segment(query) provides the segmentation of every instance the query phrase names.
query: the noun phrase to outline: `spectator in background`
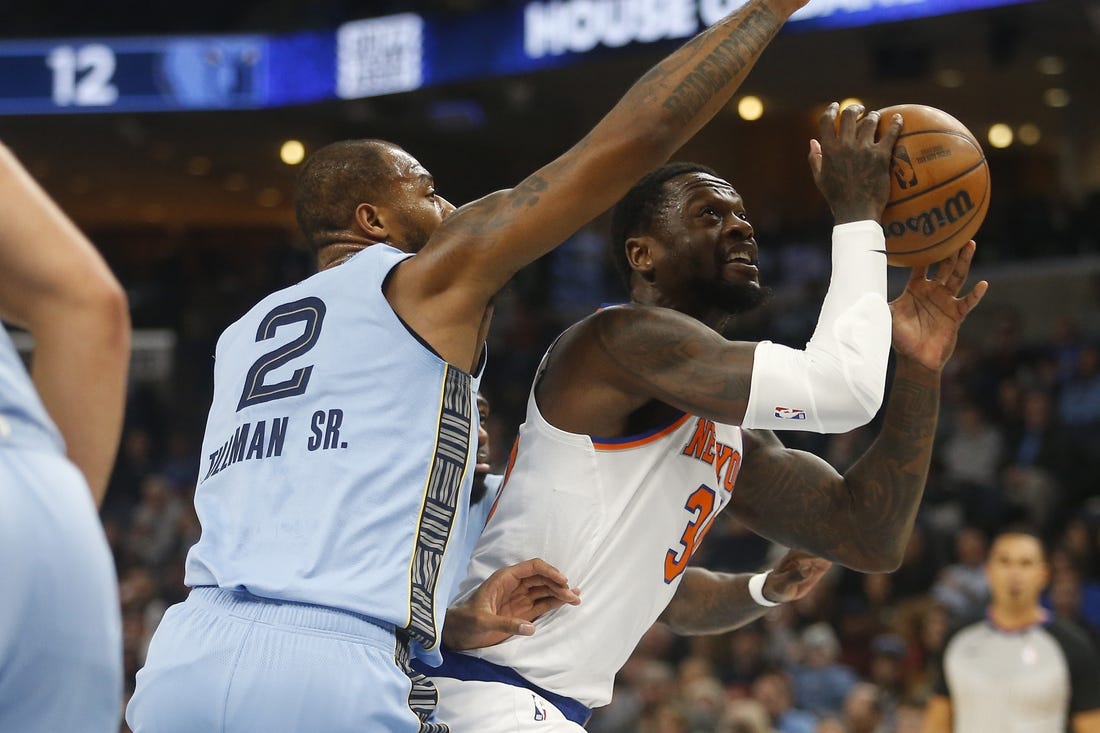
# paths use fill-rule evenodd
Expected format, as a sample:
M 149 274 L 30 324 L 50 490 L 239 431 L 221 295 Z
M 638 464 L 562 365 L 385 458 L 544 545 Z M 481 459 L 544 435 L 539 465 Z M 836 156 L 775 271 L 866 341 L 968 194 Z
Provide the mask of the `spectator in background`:
M 893 720 L 898 706 L 907 693 L 906 665 L 908 650 L 905 640 L 898 634 L 888 633 L 877 636 L 871 643 L 871 667 L 868 679 L 878 690 L 879 707 L 885 720 Z
M 1072 378 L 1077 369 L 1081 353 L 1085 349 L 1079 325 L 1075 320 L 1067 316 L 1063 316 L 1055 321 L 1051 329 L 1051 335 L 1046 349 L 1047 355 L 1057 366 L 1057 374 L 1063 381 Z
M 830 715 L 822 718 L 819 722 L 815 733 L 848 733 L 847 728 L 843 721 L 838 717 L 834 715 Z
M 839 712 L 843 706 L 845 697 L 858 680 L 852 670 L 836 662 L 840 649 L 837 637 L 831 626 L 823 622 L 818 622 L 806 628 L 801 635 L 802 661 L 790 671 L 794 686 L 796 706 L 819 715 Z
M 961 503 L 967 521 L 983 528 L 990 528 L 999 524 L 1003 511 L 1003 503 L 998 486 L 999 471 L 1004 457 L 1004 438 L 998 426 L 989 422 L 978 403 L 970 402 L 960 406 L 956 414 L 953 433 L 943 443 L 939 452 L 944 471 L 944 478 Z
M 1100 581 L 1086 573 L 1087 564 L 1076 554 L 1067 548 L 1072 533 L 1068 533 L 1062 544 L 1050 553 L 1051 577 L 1050 590 L 1046 603 L 1059 618 L 1064 618 L 1079 624 L 1092 634 L 1100 633 Z
M 1067 457 L 1062 447 L 1063 443 L 1062 437 L 1057 433 L 1054 421 L 1054 407 L 1049 396 L 1045 391 L 1026 391 L 1021 398 L 1021 417 L 1018 427 L 1007 436 L 1006 447 L 1006 457 L 1010 464 L 1023 467 L 1038 466 L 1060 476 L 1066 468 Z
M 955 552 L 956 562 L 944 568 L 932 590 L 932 597 L 940 603 L 954 616 L 963 616 L 973 613 L 986 603 L 988 588 L 984 566 L 986 551 L 986 542 L 984 534 L 975 527 L 964 527 L 955 537 Z
M 141 484 L 144 477 L 155 470 L 154 441 L 150 431 L 142 427 L 128 426 L 122 437 L 118 458 L 111 477 L 103 510 L 106 515 L 129 515 L 141 499 Z M 197 456 L 192 456 L 193 463 L 197 465 L 198 460 Z
M 729 636 L 730 653 L 729 666 L 720 670 L 720 676 L 727 685 L 748 689 L 756 678 L 768 668 L 769 662 L 766 656 L 766 642 L 764 630 L 760 622 L 754 622 L 732 632 Z
M 903 600 L 926 594 L 935 582 L 937 562 L 934 549 L 929 538 L 929 532 L 922 520 L 918 518 L 905 549 L 901 565 L 897 570 L 889 575 L 889 593 L 885 600 Z
M 730 702 L 727 706 L 721 724 L 718 728 L 719 733 L 773 733 L 774 729 L 769 723 L 768 714 L 764 705 L 754 699 L 738 699 Z
M 937 675 L 937 666 L 949 628 L 949 617 L 947 611 L 940 605 L 933 602 L 928 604 L 918 616 L 916 628 L 916 655 L 919 660 L 919 672 L 911 681 L 911 691 L 922 700 L 930 694 Z
M 1079 516 L 1070 520 L 1065 526 L 1061 548 L 1065 550 L 1079 570 L 1086 575 L 1096 576 L 1100 571 L 1100 522 L 1088 519 L 1084 516 Z
M 881 691 L 875 684 L 860 682 L 852 687 L 844 701 L 843 710 L 843 717 L 846 733 L 887 733 L 892 727 L 884 709 Z
M 761 619 L 765 630 L 766 644 L 764 654 L 771 664 L 786 667 L 796 662 L 800 653 L 799 646 L 799 633 L 796 625 L 800 622 L 796 604 L 786 604 L 772 610 Z M 820 593 L 833 593 L 834 575 L 830 571 L 813 590 Z
M 1092 608 L 1093 613 L 1089 615 L 1086 607 L 1085 596 L 1086 592 L 1081 574 L 1071 566 L 1053 573 L 1047 599 L 1047 604 L 1055 617 L 1078 625 L 1090 634 L 1095 645 L 1100 641 L 1100 627 L 1095 616 L 1096 606 Z M 1089 590 L 1094 594 L 1100 591 L 1096 583 L 1088 583 Z
M 922 705 L 910 700 L 905 700 L 897 708 L 893 733 L 920 733 L 923 716 L 923 710 Z
M 1059 407 L 1059 415 L 1062 423 L 1072 428 L 1088 428 L 1100 425 L 1100 351 L 1094 345 L 1083 349 L 1078 356 L 1076 373 L 1063 384 Z
M 684 717 L 691 731 L 714 730 L 728 701 L 725 689 L 719 681 L 712 677 L 699 677 L 686 682 L 681 678 L 680 690 Z
M 167 478 L 159 474 L 150 473 L 141 480 L 141 500 L 133 512 L 129 542 L 129 549 L 132 555 L 148 566 L 157 567 L 167 560 L 178 549 L 181 520 L 186 510 L 178 491 L 170 483 Z
M 1049 528 L 1053 522 L 1064 510 L 1067 499 L 1064 489 L 1064 481 L 1071 476 L 1073 463 L 1066 437 L 1054 422 L 1054 407 L 1050 396 L 1041 390 L 1024 393 L 1022 400 L 1021 421 L 1007 434 L 1006 457 L 1008 463 L 1002 475 L 1008 501 L 1023 510 L 1028 522 L 1044 530 Z
M 791 679 L 787 673 L 780 669 L 772 669 L 759 676 L 754 683 L 752 689 L 752 697 L 761 703 L 769 716 L 772 728 L 779 733 L 815 733 L 816 725 L 816 718 L 808 712 L 794 707 Z

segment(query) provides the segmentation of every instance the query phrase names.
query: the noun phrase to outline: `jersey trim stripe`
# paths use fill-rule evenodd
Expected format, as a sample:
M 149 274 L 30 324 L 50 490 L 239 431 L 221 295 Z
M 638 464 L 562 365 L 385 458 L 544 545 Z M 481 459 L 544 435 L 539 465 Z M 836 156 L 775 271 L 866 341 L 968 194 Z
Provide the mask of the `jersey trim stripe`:
M 407 644 L 399 639 L 396 645 L 394 658 L 397 665 L 410 678 L 410 688 L 407 700 L 408 708 L 420 719 L 420 726 L 419 733 L 450 733 L 450 727 L 444 723 L 426 722 L 438 705 L 438 691 L 430 679 L 424 674 L 413 668 L 410 657 L 410 651 Z
M 410 575 L 410 617 L 405 629 L 410 637 L 418 641 L 425 650 L 434 648 L 439 641 L 435 621 L 436 587 L 444 552 L 450 538 L 467 465 L 472 427 L 471 377 L 468 373 L 447 365 L 444 373 L 435 448 L 419 519 Z
M 624 450 L 644 445 L 655 441 L 676 430 L 692 416 L 688 413 L 684 413 L 672 423 L 663 427 L 659 427 L 644 433 L 616 438 L 602 438 L 592 437 L 593 446 L 598 450 Z

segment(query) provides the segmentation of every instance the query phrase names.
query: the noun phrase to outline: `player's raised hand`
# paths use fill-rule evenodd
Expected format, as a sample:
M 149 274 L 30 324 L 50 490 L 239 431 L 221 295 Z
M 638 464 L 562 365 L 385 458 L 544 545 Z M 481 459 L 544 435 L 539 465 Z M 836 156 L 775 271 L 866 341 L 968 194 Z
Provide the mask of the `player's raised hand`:
M 763 592 L 766 599 L 786 603 L 805 597 L 831 567 L 832 562 L 808 553 L 796 550 L 790 550 L 786 554 L 769 574 L 764 584 Z
M 976 245 L 971 241 L 958 252 L 937 264 L 933 278 L 928 277 L 928 266 L 915 267 L 903 293 L 890 304 L 893 321 L 893 344 L 899 355 L 911 358 L 926 368 L 939 371 L 944 366 L 954 351 L 960 325 L 987 292 L 989 282 L 979 281 L 965 296 L 958 296 L 968 276 Z
M 545 561 L 535 558 L 498 570 L 488 577 L 466 601 L 448 609 L 443 634 L 443 643 L 452 650 L 479 648 L 495 645 L 514 635 L 531 636 L 535 629 L 533 621 L 543 614 L 567 604 L 576 605 L 580 603 L 579 589 L 571 588 L 565 576 Z
M 841 111 L 837 103 L 829 104 L 819 121 L 818 138 L 811 140 L 808 160 L 815 183 L 830 206 L 837 224 L 863 220 L 880 221 L 890 193 L 890 167 L 894 145 L 900 132 L 902 121 L 899 114 L 891 119 L 883 134 L 876 139 L 879 117 L 878 111 L 867 112 L 862 105 L 850 105 Z

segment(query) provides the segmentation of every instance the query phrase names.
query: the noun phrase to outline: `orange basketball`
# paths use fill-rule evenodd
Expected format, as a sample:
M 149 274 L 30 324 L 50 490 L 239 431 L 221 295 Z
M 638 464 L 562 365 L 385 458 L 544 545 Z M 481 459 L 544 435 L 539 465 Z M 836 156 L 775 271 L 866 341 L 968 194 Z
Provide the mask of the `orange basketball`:
M 886 241 L 887 260 L 890 265 L 910 267 L 933 263 L 950 256 L 972 239 L 983 221 L 988 209 L 990 196 L 990 176 L 986 159 L 978 141 L 961 122 L 941 110 L 919 104 L 903 104 L 880 109 L 879 133 L 883 131 L 894 113 L 902 113 L 903 124 L 891 163 L 891 192 L 882 220 Z

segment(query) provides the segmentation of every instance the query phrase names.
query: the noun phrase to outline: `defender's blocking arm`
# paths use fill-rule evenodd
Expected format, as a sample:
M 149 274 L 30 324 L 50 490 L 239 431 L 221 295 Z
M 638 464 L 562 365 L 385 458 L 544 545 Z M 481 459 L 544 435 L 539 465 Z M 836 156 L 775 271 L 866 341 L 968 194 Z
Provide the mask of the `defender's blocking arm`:
M 514 635 L 529 636 L 535 632 L 533 621 L 542 615 L 563 605 L 576 605 L 580 603 L 579 589 L 571 587 L 563 574 L 543 560 L 534 558 L 496 571 L 480 585 L 469 599 L 448 608 L 443 633 L 443 642 L 451 650 L 457 651 L 495 645 Z
M 462 207 L 447 218 L 414 260 L 400 266 L 386 293 L 396 310 L 451 363 L 467 364 L 480 345 L 472 325 L 478 323 L 488 300 L 520 269 L 552 249 L 587 222 L 614 204 L 640 176 L 660 165 L 694 135 L 731 98 L 765 48 L 792 13 L 804 4 L 804 0 L 753 0 L 698 35 L 641 77 L 615 106 L 580 142 L 511 189 L 496 192 Z M 435 304 L 421 312 L 416 305 L 427 299 Z

